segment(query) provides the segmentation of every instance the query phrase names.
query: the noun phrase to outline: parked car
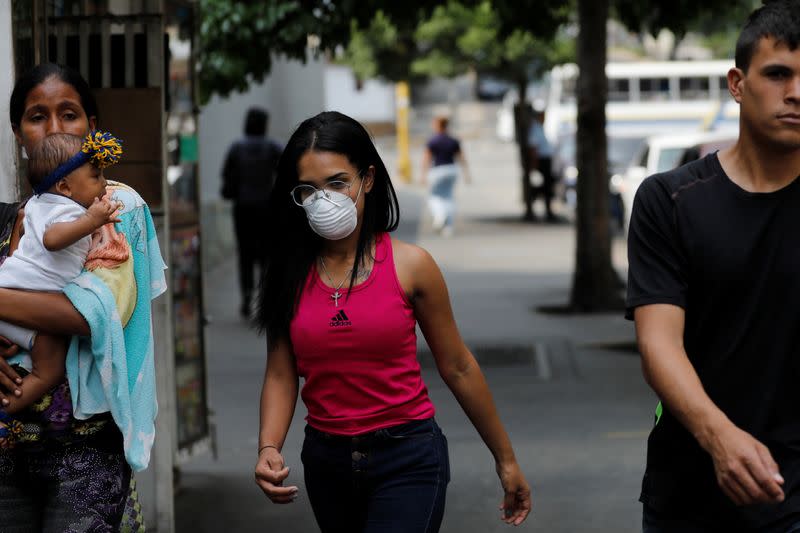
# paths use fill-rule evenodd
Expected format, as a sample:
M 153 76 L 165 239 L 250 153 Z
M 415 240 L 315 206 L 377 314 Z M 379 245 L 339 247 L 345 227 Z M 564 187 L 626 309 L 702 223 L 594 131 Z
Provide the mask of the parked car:
M 505 80 L 482 74 L 477 77 L 476 86 L 476 95 L 479 100 L 488 101 L 500 101 L 511 87 L 510 83 Z
M 623 222 L 622 201 L 616 186 L 634 154 L 644 140 L 644 136 L 640 134 L 620 134 L 608 134 L 607 141 L 609 188 L 609 204 L 611 217 L 621 229 Z M 576 144 L 574 132 L 560 136 L 553 158 L 553 171 L 556 179 L 558 195 L 567 208 L 575 209 L 577 201 L 577 184 L 579 173 L 576 164 Z
M 621 177 L 617 185 L 622 202 L 624 217 L 624 225 L 626 232 L 629 225 L 633 202 L 636 192 L 644 179 L 651 175 L 676 168 L 681 165 L 733 144 L 738 136 L 738 130 L 729 129 L 721 131 L 705 131 L 676 134 L 665 134 L 648 137 L 644 142 Z

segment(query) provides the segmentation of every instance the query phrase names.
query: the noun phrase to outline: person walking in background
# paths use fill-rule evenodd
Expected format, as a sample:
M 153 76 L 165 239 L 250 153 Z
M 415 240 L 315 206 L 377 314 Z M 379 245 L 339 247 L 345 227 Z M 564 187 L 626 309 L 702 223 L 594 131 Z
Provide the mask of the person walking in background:
M 237 241 L 239 276 L 241 295 L 240 314 L 246 318 L 250 316 L 252 295 L 255 285 L 255 269 L 257 262 L 262 273 L 265 266 L 265 242 L 263 238 L 263 227 L 264 213 L 274 184 L 276 167 L 282 151 L 282 145 L 266 137 L 269 119 L 269 113 L 264 109 L 253 107 L 247 111 L 244 127 L 244 137 L 232 144 L 227 154 L 222 172 L 222 197 L 233 201 L 234 229 Z
M 532 194 L 531 203 L 533 203 L 540 194 L 543 198 L 547 221 L 552 222 L 556 220 L 552 210 L 552 205 L 555 184 L 552 169 L 552 163 L 553 149 L 544 132 L 543 126 L 545 115 L 543 102 L 536 102 L 534 106 L 534 114 L 529 131 L 528 140 L 530 169 L 539 171 L 543 182 L 537 186 L 531 187 Z
M 432 257 L 425 250 L 390 237 L 399 224 L 399 205 L 387 171 L 366 129 L 351 117 L 328 111 L 304 121 L 290 138 L 280 163 L 277 182 L 265 225 L 269 231 L 267 272 L 260 290 L 258 324 L 267 332 L 267 361 L 261 400 L 259 444 L 254 480 L 274 503 L 291 503 L 297 495 L 298 487 L 283 485 L 290 474 L 281 452 L 293 417 L 301 376 L 305 379 L 301 394 L 308 411 L 302 455 L 306 491 L 322 533 L 437 532 L 443 517 L 446 491 L 450 476 L 447 441 L 434 418 L 435 410 L 423 380 L 417 356 L 417 322 L 430 346 L 440 374 L 491 451 L 504 494 L 502 520 L 519 526 L 531 511 L 531 494 L 480 368 L 459 335 L 442 274 Z
M 644 376 L 661 400 L 648 442 L 647 463 L 640 499 L 643 504 L 643 532 L 648 533 L 740 532 L 787 533 L 800 531 L 800 339 L 797 322 L 800 315 L 800 72 L 800 2 L 781 0 L 768 3 L 751 13 L 736 43 L 735 66 L 727 73 L 728 90 L 740 107 L 739 136 L 734 145 L 677 169 L 647 178 L 637 192 L 629 231 L 627 317 L 635 320 Z
M 456 162 L 461 166 L 462 174 L 466 183 L 471 183 L 471 178 L 465 157 L 459 140 L 449 134 L 448 129 L 449 119 L 444 116 L 436 116 L 433 121 L 433 128 L 435 133 L 428 141 L 423 155 L 421 181 L 424 186 L 430 183 L 430 192 L 428 202 L 429 208 L 432 216 L 434 229 L 445 236 L 451 236 L 453 232 L 454 216 L 455 210 L 454 191 L 459 172 Z

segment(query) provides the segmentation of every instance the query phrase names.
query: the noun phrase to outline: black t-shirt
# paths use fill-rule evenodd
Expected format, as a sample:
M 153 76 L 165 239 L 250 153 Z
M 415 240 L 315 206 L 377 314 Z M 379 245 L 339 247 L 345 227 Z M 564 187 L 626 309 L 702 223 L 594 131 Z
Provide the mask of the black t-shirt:
M 233 201 L 238 205 L 263 208 L 267 205 L 270 194 L 274 185 L 276 166 L 284 148 L 276 142 L 263 137 L 245 137 L 232 145 L 227 155 L 223 170 L 223 179 L 222 196 Z
M 784 531 L 778 523 L 800 516 L 800 179 L 773 193 L 749 193 L 728 179 L 715 153 L 702 159 L 645 180 L 636 195 L 629 232 L 628 319 L 637 306 L 660 303 L 677 305 L 685 310 L 684 345 L 689 358 L 712 401 L 736 424 L 768 447 L 784 476 L 786 500 L 782 504 L 735 507 L 718 487 L 711 458 L 665 406 L 663 414 L 650 434 L 641 501 L 657 510 L 684 515 L 731 521 L 729 531 Z
M 445 133 L 441 133 L 435 135 L 429 139 L 426 145 L 433 157 L 433 166 L 437 166 L 453 164 L 456 156 L 461 150 L 459 141 Z

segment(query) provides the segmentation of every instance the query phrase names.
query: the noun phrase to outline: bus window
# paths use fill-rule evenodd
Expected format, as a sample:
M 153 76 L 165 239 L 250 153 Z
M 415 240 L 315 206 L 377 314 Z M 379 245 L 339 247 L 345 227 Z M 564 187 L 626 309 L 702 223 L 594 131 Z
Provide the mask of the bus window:
M 674 147 L 670 148 L 662 148 L 659 155 L 656 168 L 656 172 L 664 172 L 676 168 L 679 164 L 684 151 L 686 147 Z
M 729 91 L 727 77 L 723 76 L 718 78 L 719 86 L 720 100 L 728 100 L 732 98 Z
M 631 100 L 630 89 L 630 84 L 628 79 L 620 79 L 622 78 L 613 79 L 609 78 L 608 83 L 608 101 L 613 102 L 627 102 Z
M 693 100 L 710 99 L 709 81 L 708 77 L 681 77 L 679 80 L 680 100 Z
M 641 78 L 639 81 L 640 97 L 642 101 L 662 101 L 669 100 L 669 79 L 665 77 L 661 78 Z

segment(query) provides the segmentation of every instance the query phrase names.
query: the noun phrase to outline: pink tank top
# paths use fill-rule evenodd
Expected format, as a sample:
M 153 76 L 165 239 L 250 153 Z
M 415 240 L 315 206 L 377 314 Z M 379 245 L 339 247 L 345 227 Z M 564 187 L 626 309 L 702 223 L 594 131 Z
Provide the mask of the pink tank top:
M 332 296 L 334 289 L 324 284 L 316 268 L 312 267 L 290 328 L 290 335 L 299 373 L 305 380 L 300 394 L 308 410 L 307 423 L 318 430 L 338 435 L 356 435 L 414 420 L 431 418 L 435 411 L 422 378 L 416 351 L 416 321 L 412 307 L 401 287 L 396 273 L 390 236 L 386 233 L 377 235 L 374 267 L 367 280 L 349 290 L 342 288 L 337 307 Z

